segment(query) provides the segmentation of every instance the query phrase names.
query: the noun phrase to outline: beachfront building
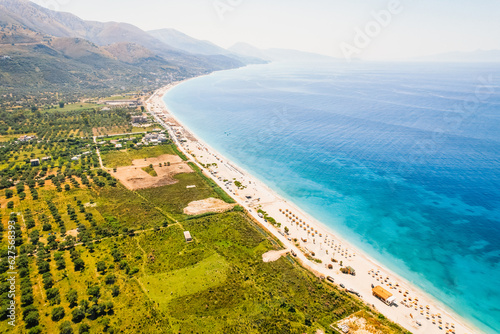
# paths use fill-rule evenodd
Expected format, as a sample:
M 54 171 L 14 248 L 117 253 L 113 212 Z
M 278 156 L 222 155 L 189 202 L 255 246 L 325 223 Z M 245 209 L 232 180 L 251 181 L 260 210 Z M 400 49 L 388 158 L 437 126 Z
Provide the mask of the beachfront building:
M 142 104 L 140 100 L 113 100 L 111 101 L 105 101 L 105 104 L 109 106 L 120 107 L 136 108 L 137 107 Z
M 131 122 L 134 123 L 140 124 L 144 123 L 147 123 L 148 121 L 147 117 L 143 115 L 139 115 L 141 116 L 131 116 Z
M 144 144 L 155 144 L 162 143 L 167 141 L 167 138 L 165 134 L 163 133 L 151 133 L 145 135 L 142 140 Z
M 390 305 L 393 303 L 395 303 L 396 299 L 392 294 L 381 286 L 380 285 L 375 287 L 372 290 L 372 294 L 379 299 L 388 305 Z

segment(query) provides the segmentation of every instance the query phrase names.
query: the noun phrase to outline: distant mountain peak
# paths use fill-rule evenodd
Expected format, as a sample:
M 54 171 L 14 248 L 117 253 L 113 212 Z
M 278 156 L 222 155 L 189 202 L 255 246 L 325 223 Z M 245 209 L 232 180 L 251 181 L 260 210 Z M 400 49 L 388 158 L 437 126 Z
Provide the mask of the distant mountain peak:
M 235 53 L 248 56 L 261 58 L 270 61 L 335 61 L 339 60 L 339 59 L 319 54 L 289 49 L 281 49 L 277 48 L 265 49 L 260 49 L 250 44 L 242 42 L 239 42 L 227 49 Z

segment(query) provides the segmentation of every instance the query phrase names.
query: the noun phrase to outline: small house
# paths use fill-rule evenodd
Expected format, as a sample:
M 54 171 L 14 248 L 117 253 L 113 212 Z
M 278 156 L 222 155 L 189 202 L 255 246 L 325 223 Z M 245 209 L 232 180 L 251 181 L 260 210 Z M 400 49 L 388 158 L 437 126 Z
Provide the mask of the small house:
M 184 235 L 186 242 L 188 242 L 192 241 L 192 238 L 189 231 L 186 231 L 185 230 Z
M 31 166 L 39 166 L 40 164 L 40 160 L 38 159 L 31 159 L 30 162 Z

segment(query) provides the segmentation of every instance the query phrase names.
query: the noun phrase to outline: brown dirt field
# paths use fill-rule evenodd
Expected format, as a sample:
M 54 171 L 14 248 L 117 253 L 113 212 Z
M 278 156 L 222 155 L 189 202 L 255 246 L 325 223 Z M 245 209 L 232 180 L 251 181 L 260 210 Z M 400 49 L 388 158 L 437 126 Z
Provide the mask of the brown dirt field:
M 77 238 L 78 234 L 78 231 L 75 229 L 71 230 L 66 231 L 66 234 L 69 235 L 73 236 L 73 237 Z
M 185 209 L 184 207 L 184 213 L 190 215 L 198 215 L 211 212 L 224 212 L 233 208 L 235 204 L 229 204 L 219 199 L 211 198 L 207 198 L 207 199 L 196 201 L 191 202 Z
M 288 249 L 284 249 L 286 250 L 274 251 L 269 251 L 265 253 L 262 255 L 263 261 L 264 262 L 272 262 L 276 261 L 283 256 L 286 256 L 287 252 L 288 254 L 290 250 Z
M 180 157 L 172 155 L 160 155 L 162 156 L 152 158 L 132 160 L 132 166 L 120 167 L 117 168 L 117 172 L 111 172 L 111 174 L 121 182 L 126 187 L 131 190 L 150 188 L 173 184 L 177 182 L 173 177 L 174 175 L 182 173 L 189 173 L 193 172 L 192 170 Z M 151 163 L 158 176 L 154 177 L 141 169 L 150 165 Z M 168 160 L 171 164 L 170 166 L 164 166 L 163 163 Z M 159 163 L 162 163 L 162 167 L 159 167 Z
M 152 163 L 154 167 L 156 167 L 161 163 L 167 162 L 167 161 L 171 163 L 171 165 L 181 163 L 184 161 L 177 155 L 171 155 L 165 154 L 160 156 L 143 159 L 137 159 L 132 161 L 132 166 L 137 167 L 146 167 L 150 165 Z

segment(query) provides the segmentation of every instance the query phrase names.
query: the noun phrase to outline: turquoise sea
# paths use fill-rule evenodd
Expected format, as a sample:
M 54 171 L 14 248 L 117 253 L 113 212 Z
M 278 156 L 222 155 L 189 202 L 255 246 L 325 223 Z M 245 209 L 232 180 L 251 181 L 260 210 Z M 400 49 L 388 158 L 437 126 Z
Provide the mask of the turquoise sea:
M 335 63 L 272 63 L 219 72 L 182 83 L 168 92 L 164 100 L 175 116 L 207 143 L 291 201 L 366 252 L 376 260 L 426 291 L 453 310 L 487 333 L 500 333 L 500 64 L 364 63 L 353 64 Z

